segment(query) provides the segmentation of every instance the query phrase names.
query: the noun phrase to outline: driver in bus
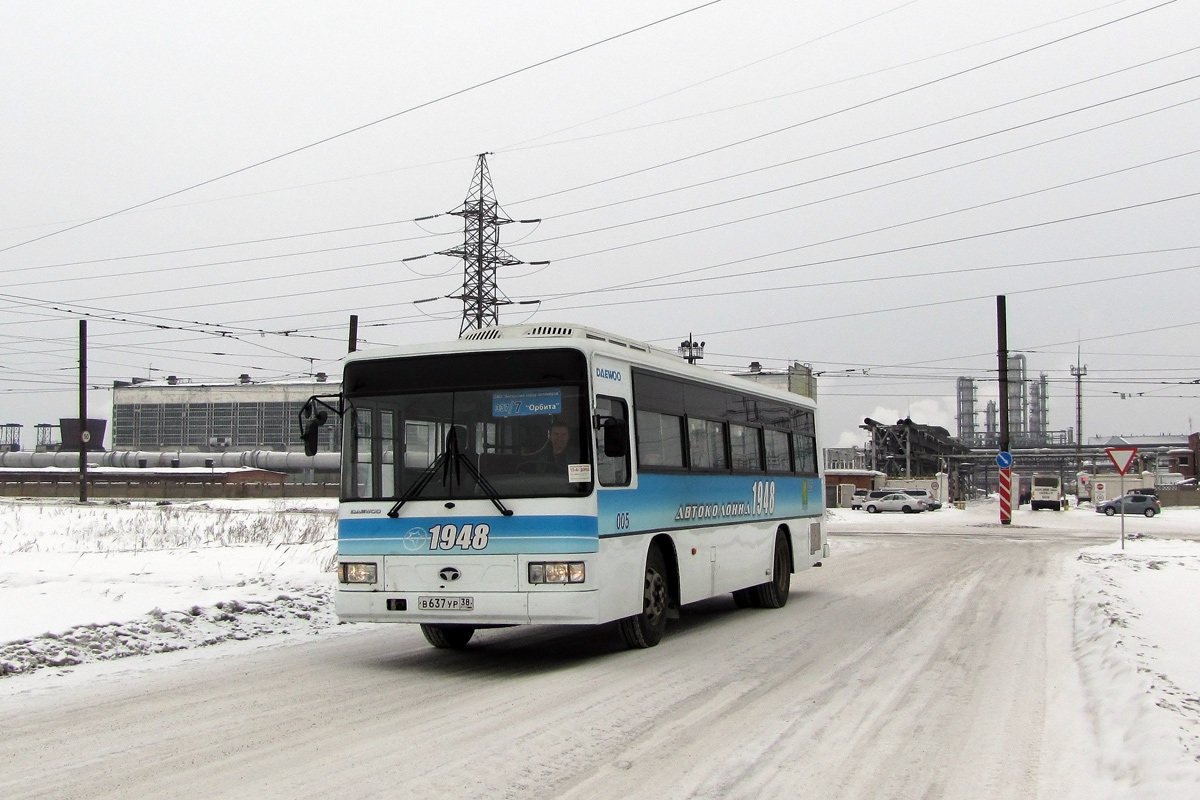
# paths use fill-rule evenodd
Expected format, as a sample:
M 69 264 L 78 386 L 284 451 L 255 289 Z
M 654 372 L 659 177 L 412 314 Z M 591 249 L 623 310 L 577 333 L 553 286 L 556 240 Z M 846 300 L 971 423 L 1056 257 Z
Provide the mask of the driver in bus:
M 566 424 L 560 422 L 552 425 L 549 431 L 549 441 L 551 449 L 550 459 L 556 467 L 566 470 L 568 460 L 566 451 L 570 438 L 570 430 Z
M 530 454 L 534 459 L 521 471 L 529 471 L 547 473 L 558 472 L 567 473 L 569 460 L 568 447 L 570 443 L 570 427 L 562 422 L 553 422 L 550 427 L 547 434 L 547 438 L 537 450 Z

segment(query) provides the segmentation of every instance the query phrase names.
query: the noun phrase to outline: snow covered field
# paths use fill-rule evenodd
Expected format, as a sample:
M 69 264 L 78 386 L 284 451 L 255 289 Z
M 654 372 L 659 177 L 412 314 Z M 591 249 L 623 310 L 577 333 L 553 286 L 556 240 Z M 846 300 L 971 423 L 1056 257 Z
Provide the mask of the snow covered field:
M 272 634 L 291 635 L 321 631 L 337 624 L 331 608 L 332 566 L 336 549 L 336 501 L 210 501 L 162 505 L 99 502 L 85 506 L 70 501 L 0 501 L 0 676 L 30 673 L 46 667 L 66 668 L 88 662 L 192 648 Z
M 211 658 L 240 652 L 239 639 L 267 647 L 333 634 L 337 622 L 331 610 L 335 502 L 213 501 L 167 505 L 16 501 L 0 501 L 0 698 L 98 678 L 119 662 L 127 673 L 170 668 L 173 657 L 146 658 L 148 654 L 179 651 Z M 910 516 L 834 509 L 828 513 L 834 553 L 884 546 L 892 536 L 995 535 L 1018 541 L 1047 537 L 1079 541 L 1054 589 L 1072 609 L 1050 641 L 1062 641 L 1061 659 L 1083 690 L 1080 702 L 1047 700 L 1047 713 L 1075 715 L 1061 727 L 1092 732 L 1100 751 L 1101 784 L 1138 787 L 1134 797 L 1200 797 L 1200 509 L 1170 509 L 1155 519 L 1127 517 L 1125 550 L 1117 544 L 1121 522 L 1082 508 L 1060 513 L 1018 511 L 1011 526 L 1000 527 L 994 502 Z M 354 634 L 365 627 L 339 626 L 338 634 Z

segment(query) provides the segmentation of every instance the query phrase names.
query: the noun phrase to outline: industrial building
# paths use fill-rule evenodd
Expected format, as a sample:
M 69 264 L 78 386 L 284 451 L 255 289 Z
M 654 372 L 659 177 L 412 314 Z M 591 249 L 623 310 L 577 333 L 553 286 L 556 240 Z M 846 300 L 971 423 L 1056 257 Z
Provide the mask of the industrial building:
M 1024 354 L 1017 353 L 1008 357 L 1008 427 L 1010 448 L 1036 447 L 1074 444 L 1077 435 L 1073 428 L 1049 430 L 1049 396 L 1047 375 L 1043 373 L 1036 379 L 1029 378 L 1027 360 Z M 996 448 L 999 444 L 999 410 L 997 401 L 989 400 L 984 409 L 984 424 L 982 429 L 978 426 L 977 391 L 975 378 L 959 377 L 956 382 L 957 408 L 957 439 L 966 446 L 976 448 Z
M 337 395 L 340 391 L 340 383 L 328 381 L 324 372 L 312 378 L 286 381 L 252 381 L 246 373 L 235 382 L 202 382 L 170 376 L 163 380 L 114 381 L 113 399 L 112 450 L 214 452 L 228 450 L 302 451 L 303 447 L 299 434 L 298 413 L 311 395 Z M 340 451 L 340 421 L 335 414 L 320 431 L 320 450 L 327 452 Z

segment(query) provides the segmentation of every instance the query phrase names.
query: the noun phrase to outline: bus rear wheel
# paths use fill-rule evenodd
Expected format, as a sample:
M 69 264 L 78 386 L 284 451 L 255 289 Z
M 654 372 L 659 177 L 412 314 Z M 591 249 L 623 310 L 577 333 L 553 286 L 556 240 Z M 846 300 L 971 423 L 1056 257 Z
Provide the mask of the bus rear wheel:
M 791 569 L 791 553 L 787 538 L 782 531 L 778 531 L 776 535 L 771 580 L 751 588 L 755 593 L 758 606 L 764 608 L 782 608 L 787 602 L 790 591 Z
M 618 628 L 626 645 L 631 648 L 648 648 L 657 645 L 664 635 L 670 600 L 670 595 L 664 556 L 658 544 L 651 544 L 648 550 L 643 582 L 642 613 L 618 621 Z
M 422 633 L 430 644 L 437 648 L 460 649 L 464 648 L 475 634 L 475 628 L 470 626 L 456 625 L 420 624 Z

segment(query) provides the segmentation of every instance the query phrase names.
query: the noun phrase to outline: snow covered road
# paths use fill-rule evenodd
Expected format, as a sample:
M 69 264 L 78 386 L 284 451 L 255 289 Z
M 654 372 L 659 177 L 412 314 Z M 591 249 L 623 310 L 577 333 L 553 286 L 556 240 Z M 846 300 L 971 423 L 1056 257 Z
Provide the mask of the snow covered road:
M 1024 537 L 961 530 L 957 533 L 842 536 L 826 566 L 799 576 L 784 610 L 736 610 L 730 597 L 690 606 L 657 649 L 626 652 L 612 627 L 485 630 L 467 652 L 435 651 L 409 626 L 356 629 L 286 647 L 257 648 L 250 642 L 228 644 L 221 659 L 166 655 L 171 667 L 109 676 L 6 697 L 0 709 L 0 797 L 504 797 L 1084 798 L 1122 795 L 1099 768 L 1094 733 L 1087 729 L 1080 678 L 1070 654 L 1072 598 L 1056 592 L 1064 566 L 1088 538 L 1069 531 Z

